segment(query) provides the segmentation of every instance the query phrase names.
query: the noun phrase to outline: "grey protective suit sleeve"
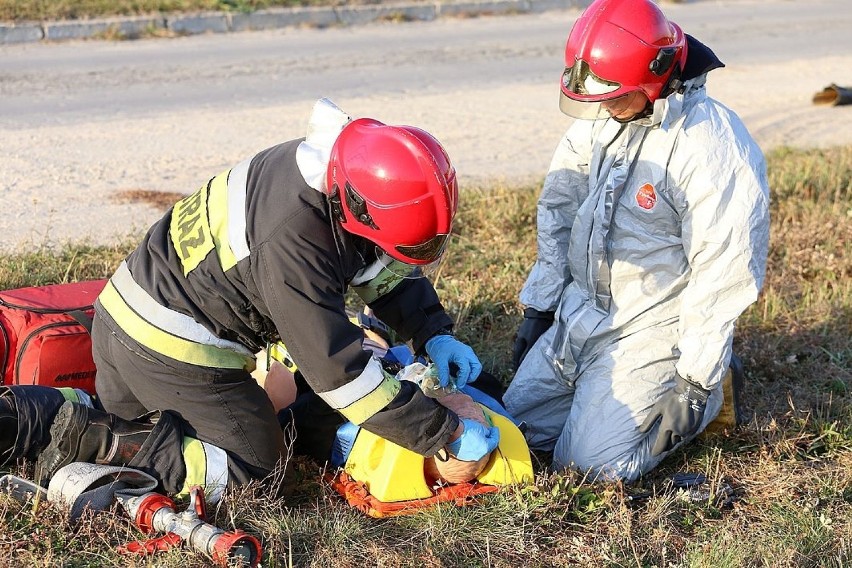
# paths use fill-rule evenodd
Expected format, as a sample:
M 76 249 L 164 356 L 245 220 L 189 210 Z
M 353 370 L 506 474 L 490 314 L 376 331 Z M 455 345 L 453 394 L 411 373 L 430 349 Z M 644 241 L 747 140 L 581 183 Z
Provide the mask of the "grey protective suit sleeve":
M 555 311 L 563 290 L 571 281 L 568 251 L 573 223 L 580 205 L 588 195 L 590 147 L 590 136 L 572 136 L 570 132 L 561 140 L 552 160 L 537 206 L 537 259 L 520 294 L 520 303 L 545 313 Z
M 677 367 L 679 375 L 711 390 L 722 380 L 730 361 L 732 336 L 736 318 L 756 300 L 764 279 L 768 245 L 768 185 L 762 153 L 753 145 L 714 144 L 717 133 L 710 125 L 697 124 L 684 132 L 684 140 L 675 148 L 671 163 L 682 165 L 674 174 L 683 191 L 676 194 L 678 210 L 682 220 L 681 238 L 691 273 L 688 284 L 681 295 L 682 300 L 679 316 L 679 359 Z M 729 125 L 739 138 L 746 136 L 743 126 L 738 121 Z M 715 148 L 699 157 L 694 155 L 693 147 Z

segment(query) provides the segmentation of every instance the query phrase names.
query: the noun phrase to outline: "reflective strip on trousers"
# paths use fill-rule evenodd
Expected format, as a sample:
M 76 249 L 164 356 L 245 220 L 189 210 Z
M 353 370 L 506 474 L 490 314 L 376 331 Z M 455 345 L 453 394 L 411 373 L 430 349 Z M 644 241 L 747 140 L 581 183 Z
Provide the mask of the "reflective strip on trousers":
M 101 305 L 133 340 L 153 351 L 179 361 L 203 367 L 254 370 L 255 359 L 246 348 L 238 344 L 219 339 L 189 317 L 160 305 L 134 282 L 123 262 L 121 267 L 107 284 L 98 299 Z
M 183 444 L 183 454 L 186 470 L 186 478 L 183 487 L 178 495 L 180 497 L 188 496 L 192 487 L 201 486 L 204 490 L 205 500 L 212 504 L 218 503 L 227 487 L 229 475 L 227 461 L 227 454 L 223 449 L 208 443 L 189 437 L 184 437 Z
M 94 406 L 92 399 L 86 392 L 76 388 L 66 387 L 55 387 L 62 395 L 65 400 L 80 404 L 93 409 Z
M 337 410 L 353 423 L 359 425 L 384 408 L 394 399 L 401 389 L 400 382 L 395 378 L 385 373 L 377 359 L 372 357 L 362 373 L 352 381 L 332 391 L 317 394 L 330 406 Z

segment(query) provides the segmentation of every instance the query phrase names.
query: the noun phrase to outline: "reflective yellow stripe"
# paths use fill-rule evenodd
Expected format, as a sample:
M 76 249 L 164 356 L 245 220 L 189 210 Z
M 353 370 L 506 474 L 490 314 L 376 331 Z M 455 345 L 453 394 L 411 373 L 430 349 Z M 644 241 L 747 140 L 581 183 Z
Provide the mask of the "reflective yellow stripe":
M 55 387 L 62 395 L 65 400 L 76 403 L 81 403 L 80 398 L 76 389 L 69 387 Z
M 214 177 L 210 184 L 208 206 L 210 228 L 214 244 L 222 270 L 226 271 L 238 263 L 230 246 L 228 234 L 228 219 L 229 215 L 228 204 L 228 171 Z
M 268 355 L 273 359 L 283 364 L 290 372 L 295 373 L 298 369 L 297 365 L 296 365 L 285 346 L 281 341 L 268 346 Z M 270 368 L 268 364 L 266 368 Z
M 207 209 L 208 188 L 206 184 L 196 192 L 179 201 L 174 207 L 170 222 L 170 237 L 174 248 L 181 260 L 184 277 L 199 265 L 208 254 L 214 249 L 214 245 L 209 224 Z
M 88 393 L 80 389 L 69 387 L 53 387 L 57 389 L 65 400 L 69 401 L 93 408 L 94 404 L 91 397 Z
M 386 374 L 384 379 L 375 390 L 359 400 L 343 408 L 338 408 L 339 412 L 350 421 L 357 425 L 360 425 L 372 416 L 386 407 L 397 395 L 402 387 L 400 383 L 397 379 Z
M 220 338 L 215 335 L 188 315 L 175 311 L 160 304 L 134 280 L 126 262 L 122 262 L 119 267 L 110 279 L 112 285 L 129 308 L 138 314 L 144 314 L 145 321 L 169 334 L 192 342 L 230 350 L 247 357 L 253 357 L 253 353 L 241 344 Z
M 182 450 L 186 471 L 186 475 L 184 485 L 178 496 L 183 497 L 189 495 L 189 490 L 196 485 L 204 486 L 206 475 L 206 458 L 203 446 L 199 440 L 185 436 L 183 440 Z
M 386 375 L 379 361 L 375 358 L 371 358 L 360 374 L 354 379 L 332 390 L 321 393 L 320 394 L 328 404 L 334 408 L 338 409 L 346 407 L 361 399 L 380 386 Z
M 187 436 L 183 438 L 182 450 L 186 471 L 185 483 L 177 497 L 188 497 L 191 488 L 197 485 L 203 487 L 205 494 L 205 500 L 214 504 L 220 500 L 228 482 L 227 455 L 224 450 L 215 446 Z
M 140 344 L 156 352 L 176 360 L 199 366 L 220 368 L 253 370 L 255 361 L 251 358 L 243 356 L 230 350 L 193 342 L 170 334 L 149 323 L 129 307 L 109 281 L 99 297 L 100 303 L 130 337 Z

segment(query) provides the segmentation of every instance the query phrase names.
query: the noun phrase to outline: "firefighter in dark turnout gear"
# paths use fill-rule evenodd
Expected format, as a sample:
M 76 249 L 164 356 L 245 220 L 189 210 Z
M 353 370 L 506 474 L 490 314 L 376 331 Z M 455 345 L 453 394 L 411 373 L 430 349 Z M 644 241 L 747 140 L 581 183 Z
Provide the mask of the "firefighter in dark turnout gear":
M 46 477 L 73 460 L 126 465 L 155 474 L 168 492 L 180 493 L 199 483 L 213 501 L 229 483 L 241 483 L 270 474 L 286 450 L 276 413 L 264 390 L 250 377 L 259 350 L 287 354 L 316 395 L 345 419 L 426 457 L 453 443 L 454 455 L 482 456 L 496 447 L 499 432 L 467 423 L 422 394 L 414 384 L 398 381 L 362 346 L 363 330 L 348 320 L 344 296 L 351 287 L 382 321 L 443 369 L 442 383 L 474 381 L 482 368 L 472 349 L 451 336 L 453 324 L 421 268 L 442 258 L 458 203 L 456 172 L 441 145 L 428 133 L 410 126 L 389 126 L 368 118 L 354 120 L 324 98 L 315 105 L 306 138 L 289 141 L 263 151 L 214 178 L 179 202 L 149 230 L 141 245 L 120 265 L 96 303 L 93 342 L 98 398 L 106 412 L 68 403 L 59 411 L 38 465 Z

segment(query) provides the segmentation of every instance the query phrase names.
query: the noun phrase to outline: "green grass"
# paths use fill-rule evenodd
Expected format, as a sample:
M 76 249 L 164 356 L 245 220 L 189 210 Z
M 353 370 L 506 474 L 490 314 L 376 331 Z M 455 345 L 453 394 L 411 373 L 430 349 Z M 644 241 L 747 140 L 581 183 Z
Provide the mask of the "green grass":
M 157 13 L 181 12 L 216 11 L 249 12 L 265 8 L 322 5 L 367 4 L 381 3 L 381 0 L 356 0 L 356 2 L 339 0 L 0 0 L 0 21 L 58 20 L 95 18 L 117 16 L 147 15 Z
M 409 517 L 373 520 L 348 507 L 321 480 L 320 466 L 301 459 L 290 460 L 286 482 L 252 485 L 232 492 L 223 506 L 213 512 L 215 522 L 226 529 L 241 528 L 261 538 L 265 548 L 264 566 L 431 566 L 780 567 L 840 567 L 852 565 L 852 234 L 852 146 L 812 151 L 777 150 L 768 156 L 772 201 L 771 247 L 765 288 L 758 302 L 739 319 L 734 346 L 746 363 L 749 424 L 734 433 L 704 436 L 663 463 L 657 470 L 634 484 L 592 482 L 575 473 L 553 475 L 538 467 L 534 485 L 506 490 L 471 507 L 438 506 Z M 511 340 L 521 318 L 517 295 L 535 253 L 534 211 L 538 187 L 468 187 L 463 190 L 458 230 L 436 284 L 463 337 L 475 347 L 487 368 L 508 382 Z M 0 497 L 0 565 L 91 567 L 132 565 L 114 552 L 115 545 L 142 537 L 121 514 L 97 514 L 72 527 L 61 511 L 44 502 L 35 510 Z M 0 259 L 0 289 L 107 276 L 135 243 L 128 242 L 112 247 L 71 246 L 60 254 L 42 251 Z M 703 472 L 714 484 L 728 482 L 740 497 L 730 508 L 686 500 L 667 489 L 670 475 L 679 471 Z M 137 566 L 208 566 L 206 559 L 187 551 L 174 551 L 149 562 L 138 558 Z M 634 503 L 629 496 L 649 491 L 651 497 Z

